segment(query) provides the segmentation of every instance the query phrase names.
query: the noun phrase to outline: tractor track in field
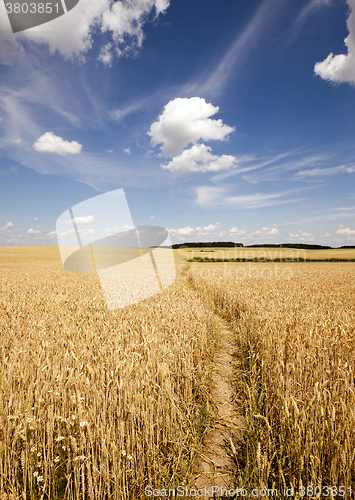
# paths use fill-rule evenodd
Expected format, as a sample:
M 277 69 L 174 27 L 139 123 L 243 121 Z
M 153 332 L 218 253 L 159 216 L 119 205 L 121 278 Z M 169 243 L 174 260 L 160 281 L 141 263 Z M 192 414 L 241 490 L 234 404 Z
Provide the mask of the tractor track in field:
M 211 396 L 216 408 L 216 418 L 213 422 L 199 457 L 199 464 L 195 469 L 192 478 L 193 488 L 211 490 L 212 486 L 219 487 L 219 493 L 222 487 L 228 490 L 235 488 L 237 470 L 234 458 L 236 454 L 235 443 L 240 437 L 240 431 L 243 427 L 244 421 L 241 408 L 236 399 L 233 384 L 233 377 L 235 366 L 237 362 L 235 336 L 225 320 L 216 314 L 216 320 L 218 325 L 219 335 L 218 346 L 213 361 L 213 371 Z

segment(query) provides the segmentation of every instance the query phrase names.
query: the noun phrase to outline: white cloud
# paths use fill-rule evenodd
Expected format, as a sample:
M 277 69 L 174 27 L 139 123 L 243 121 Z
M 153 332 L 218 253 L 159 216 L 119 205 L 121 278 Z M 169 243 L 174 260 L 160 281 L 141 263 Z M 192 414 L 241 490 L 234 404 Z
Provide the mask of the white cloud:
M 151 142 L 154 147 L 160 144 L 163 155 L 168 156 L 177 155 L 186 147 L 191 143 L 194 144 L 199 140 L 226 140 L 231 132 L 235 131 L 235 128 L 225 125 L 221 119 L 217 120 L 209 119 L 219 111 L 219 107 L 214 107 L 211 103 L 206 103 L 205 99 L 197 97 L 190 98 L 177 98 L 170 101 L 164 108 L 163 113 L 159 116 L 158 120 L 152 124 L 148 133 L 151 138 Z
M 201 186 L 196 189 L 197 194 L 196 203 L 199 205 L 213 204 L 218 203 L 219 200 L 224 198 L 227 191 L 224 187 L 206 186 Z
M 241 236 L 246 234 L 246 231 L 244 229 L 240 229 L 235 226 L 229 230 L 229 232 L 231 235 L 232 236 Z
M 63 232 L 59 233 L 59 236 L 65 236 L 69 234 L 74 234 L 75 232 L 75 230 L 74 229 L 70 229 L 70 230 Z
M 271 228 L 273 229 L 268 229 L 267 234 L 271 235 L 275 235 L 279 233 L 279 230 L 276 228 Z
M 318 167 L 313 169 L 305 170 L 297 172 L 296 175 L 303 176 L 326 176 L 335 174 L 340 173 L 354 173 L 355 171 L 355 166 L 353 166 L 341 165 L 336 167 L 318 168 Z
M 274 227 L 274 228 L 263 227 L 262 230 L 262 231 L 256 233 L 265 234 L 263 235 L 273 236 L 279 233 L 279 231 L 278 229 Z
M 82 145 L 75 141 L 70 142 L 62 139 L 61 137 L 57 136 L 52 132 L 47 132 L 37 140 L 33 145 L 33 147 L 36 151 L 51 154 L 58 154 L 62 156 L 66 156 L 68 154 L 76 154 L 81 153 Z
M 113 56 L 112 47 L 112 43 L 109 43 L 102 47 L 98 59 L 105 64 L 111 67 L 112 66 Z
M 124 225 L 123 228 L 125 231 L 128 230 L 134 229 L 134 225 Z
M 22 142 L 22 139 L 18 138 L 14 138 L 16 139 L 10 139 L 10 142 L 14 143 L 18 145 Z
M 196 203 L 200 205 L 207 205 L 211 207 L 230 208 L 238 207 L 245 208 L 256 208 L 294 202 L 303 200 L 289 197 L 288 196 L 300 190 L 299 189 L 274 193 L 268 193 L 264 194 L 258 193 L 233 196 L 228 195 L 230 189 L 226 187 L 210 186 L 201 186 L 196 188 Z
M 37 234 L 41 233 L 41 231 L 37 229 L 30 228 L 27 232 L 29 234 Z
M 194 229 L 190 227 L 183 227 L 185 228 L 173 229 L 168 229 L 169 233 L 171 233 L 171 235 L 176 235 L 180 236 L 189 235 L 194 232 Z
M 232 78 L 234 84 L 238 76 L 242 78 L 248 62 L 253 61 L 252 52 L 260 47 L 261 41 L 276 21 L 282 5 L 278 0 L 264 0 L 259 2 L 254 14 L 242 30 L 238 30 L 238 35 L 228 50 L 219 60 L 219 64 L 214 68 L 212 72 L 208 69 L 200 74 L 196 82 L 191 83 L 185 87 L 185 93 L 196 93 L 204 95 L 220 95 L 228 81 Z
M 298 242 L 310 242 L 314 241 L 314 238 L 312 234 L 306 232 L 302 232 L 301 229 L 299 232 L 302 234 L 294 234 L 290 233 L 289 236 L 290 238 L 297 239 Z
M 130 147 L 126 148 L 123 149 L 125 153 L 130 154 L 131 154 L 131 152 Z
M 15 59 L 21 60 L 24 56 L 24 51 L 22 45 L 18 43 L 17 38 L 11 33 L 11 29 L 9 21 L 6 12 L 5 6 L 3 2 L 0 5 L 0 29 L 1 33 L 0 42 L 0 63 L 8 65 L 12 65 Z M 6 33 L 7 31 L 9 34 L 8 36 Z
M 341 54 L 335 55 L 331 52 L 326 59 L 321 62 L 315 63 L 314 70 L 317 75 L 326 80 L 337 82 L 346 82 L 355 83 L 355 0 L 346 0 L 350 8 L 350 14 L 347 20 L 347 26 L 349 33 L 348 37 L 344 41 L 347 48 L 347 54 Z
M 302 7 L 300 13 L 293 23 L 291 30 L 290 38 L 291 42 L 299 33 L 306 22 L 312 15 L 316 15 L 321 8 L 325 6 L 330 6 L 333 0 L 310 0 L 307 4 Z
M 190 227 L 185 227 L 177 230 L 176 233 L 179 235 L 190 235 L 193 231 L 194 233 L 194 229 Z
M 238 165 L 235 157 L 230 155 L 225 155 L 219 156 L 211 154 L 211 148 L 202 144 L 198 144 L 191 147 L 191 149 L 185 149 L 179 156 L 175 156 L 168 164 L 161 164 L 161 167 L 166 170 L 170 170 L 172 172 L 180 172 L 184 173 L 189 172 L 216 172 L 229 169 Z
M 214 224 L 209 224 L 208 226 L 204 226 L 203 229 L 205 231 L 212 231 L 218 228 L 221 224 L 221 222 L 218 222 Z
M 200 227 L 196 227 L 195 230 L 199 235 L 207 235 L 212 231 L 213 231 L 218 228 L 221 224 L 221 222 L 218 222 L 214 224 L 209 224 L 208 226 Z
M 77 224 L 91 224 L 95 222 L 95 219 L 93 215 L 88 215 L 90 216 L 80 217 L 76 217 L 72 220 L 65 221 L 66 224 L 72 224 L 72 222 L 74 222 Z
M 112 111 L 109 113 L 112 119 L 117 121 L 122 119 L 127 116 L 142 109 L 148 108 L 151 104 L 151 100 L 157 98 L 157 95 L 154 95 L 149 98 L 137 99 L 126 106 L 126 107 Z M 139 146 L 138 140 L 137 142 L 138 148 Z
M 151 216 L 150 219 L 155 219 L 155 216 Z
M 14 224 L 10 221 L 4 226 L 5 227 L 0 228 L 0 231 L 3 231 L 11 228 L 11 226 L 12 228 Z
M 34 218 L 35 221 L 38 221 L 38 218 Z
M 343 228 L 343 226 L 339 226 L 342 228 L 336 231 L 336 234 L 345 235 L 355 235 L 355 230 L 351 230 L 350 228 Z
M 96 0 L 86 0 L 80 2 L 68 13 L 42 26 L 27 30 L 16 36 L 3 37 L 0 41 L 0 57 L 4 63 L 11 64 L 18 53 L 23 51 L 20 41 L 24 39 L 30 40 L 35 43 L 48 44 L 52 54 L 57 51 L 67 58 L 76 58 L 83 61 L 85 54 L 93 45 L 93 33 L 97 34 L 100 30 L 102 34 L 109 34 L 111 39 L 105 46 L 101 48 L 99 58 L 104 64 L 111 65 L 114 57 L 131 52 L 140 47 L 144 39 L 143 26 L 152 12 L 157 16 L 162 13 L 168 8 L 170 0 L 132 0 L 128 1 Z M 10 27 L 5 12 L 1 12 L 1 17 L 6 18 L 1 21 L 0 28 L 9 31 Z
M 109 153 L 113 153 L 113 150 L 107 149 L 109 150 L 105 150 Z
M 54 237 L 57 235 L 57 231 L 55 230 L 54 230 L 50 232 L 45 236 Z

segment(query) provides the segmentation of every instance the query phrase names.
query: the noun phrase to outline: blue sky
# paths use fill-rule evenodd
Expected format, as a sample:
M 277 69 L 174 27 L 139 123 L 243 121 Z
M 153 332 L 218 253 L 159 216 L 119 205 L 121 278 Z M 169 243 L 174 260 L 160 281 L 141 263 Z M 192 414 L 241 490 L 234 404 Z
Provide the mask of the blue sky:
M 56 245 L 56 219 L 70 207 L 108 191 L 123 187 L 135 225 L 156 225 L 168 228 L 173 243 L 185 241 L 234 241 L 246 244 L 263 243 L 300 242 L 336 245 L 355 245 L 355 0 L 247 0 L 146 0 L 116 1 L 80 0 L 79 4 L 65 15 L 42 26 L 12 35 L 4 6 L 0 4 L 0 246 Z

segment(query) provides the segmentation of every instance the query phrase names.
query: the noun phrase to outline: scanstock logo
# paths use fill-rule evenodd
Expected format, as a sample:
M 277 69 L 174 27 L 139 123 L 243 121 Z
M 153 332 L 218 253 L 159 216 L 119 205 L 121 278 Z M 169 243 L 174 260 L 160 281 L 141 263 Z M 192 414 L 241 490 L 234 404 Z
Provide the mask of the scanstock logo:
M 98 273 L 109 310 L 119 309 L 146 299 L 159 293 L 169 286 L 175 279 L 176 275 L 175 261 L 167 228 L 155 226 L 142 226 L 134 227 L 130 212 L 123 189 L 118 189 L 92 198 L 76 205 L 64 212 L 56 221 L 58 243 L 64 268 L 68 271 L 76 273 Z
M 26 30 L 48 22 L 65 14 L 76 6 L 79 2 L 79 0 L 53 0 L 49 1 L 33 0 L 4 0 L 4 2 L 13 33 L 14 33 Z

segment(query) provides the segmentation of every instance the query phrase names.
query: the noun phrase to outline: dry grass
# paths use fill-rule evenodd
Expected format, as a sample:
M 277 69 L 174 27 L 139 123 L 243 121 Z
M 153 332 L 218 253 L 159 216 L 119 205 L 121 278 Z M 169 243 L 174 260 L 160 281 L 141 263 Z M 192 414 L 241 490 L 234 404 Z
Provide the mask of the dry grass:
M 194 264 L 190 270 L 192 282 L 202 295 L 212 299 L 218 312 L 228 319 L 235 330 L 238 342 L 243 354 L 243 368 L 236 373 L 236 391 L 243 398 L 246 423 L 244 439 L 240 444 L 236 459 L 239 470 L 237 476 L 239 485 L 249 487 L 258 486 L 279 487 L 283 485 L 299 487 L 306 485 L 355 487 L 355 388 L 354 384 L 355 362 L 355 264 L 271 264 L 264 267 L 272 271 L 261 274 L 262 265 L 234 264 Z M 244 279 L 237 279 L 243 269 L 251 269 Z M 280 271 L 275 274 L 276 265 Z
M 122 310 L 108 312 L 97 275 L 76 275 L 64 271 L 54 250 L 50 251 L 41 250 L 48 259 L 46 263 L 38 263 L 39 253 L 16 253 L 14 258 L 27 263 L 9 263 L 0 265 L 0 326 L 1 332 L 0 375 L 0 490 L 2 499 L 127 499 L 144 498 L 145 485 L 174 487 L 188 475 L 210 415 L 208 398 L 210 379 L 209 359 L 213 349 L 216 330 L 213 315 L 181 278 L 160 295 Z

